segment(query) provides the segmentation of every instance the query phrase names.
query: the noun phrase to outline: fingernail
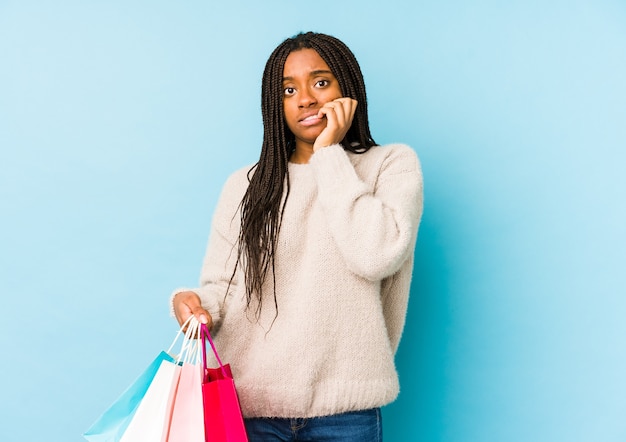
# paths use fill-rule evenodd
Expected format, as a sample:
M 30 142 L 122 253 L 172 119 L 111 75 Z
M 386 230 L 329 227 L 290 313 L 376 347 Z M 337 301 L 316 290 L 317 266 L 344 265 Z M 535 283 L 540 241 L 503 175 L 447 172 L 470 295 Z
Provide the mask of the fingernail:
M 206 324 L 208 321 L 207 317 L 204 315 L 200 315 L 200 322 Z

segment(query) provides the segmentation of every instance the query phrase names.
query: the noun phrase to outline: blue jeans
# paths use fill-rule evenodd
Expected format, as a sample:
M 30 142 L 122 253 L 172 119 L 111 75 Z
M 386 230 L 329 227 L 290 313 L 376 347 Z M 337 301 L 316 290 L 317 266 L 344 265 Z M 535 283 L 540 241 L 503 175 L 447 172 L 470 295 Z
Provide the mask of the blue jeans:
M 307 418 L 253 418 L 245 419 L 245 424 L 248 436 L 250 442 L 304 441 L 313 442 L 382 442 L 382 425 L 381 412 L 379 408 L 368 410 L 344 413 L 330 416 Z

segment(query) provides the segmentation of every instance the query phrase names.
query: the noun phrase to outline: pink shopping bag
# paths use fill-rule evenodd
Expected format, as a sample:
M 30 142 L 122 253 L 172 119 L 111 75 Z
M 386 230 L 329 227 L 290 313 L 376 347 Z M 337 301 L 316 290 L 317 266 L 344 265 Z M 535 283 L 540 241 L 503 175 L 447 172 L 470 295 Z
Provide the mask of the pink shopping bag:
M 222 364 L 205 323 L 201 325 L 201 335 L 203 356 L 202 361 L 205 376 L 202 385 L 202 395 L 204 407 L 204 423 L 206 442 L 247 442 L 248 440 L 233 377 L 229 365 Z M 220 367 L 213 369 L 207 369 L 206 350 L 206 341 L 209 342 Z
M 180 374 L 174 395 L 172 399 L 168 427 L 161 442 L 205 442 L 203 405 L 202 396 L 202 359 L 200 323 L 192 317 L 186 335 L 185 345 L 183 351 L 184 355 L 180 360 Z
M 205 442 L 204 420 L 202 390 L 202 366 L 191 363 L 183 363 L 180 377 L 176 394 L 174 399 L 170 424 L 168 433 L 167 442 Z

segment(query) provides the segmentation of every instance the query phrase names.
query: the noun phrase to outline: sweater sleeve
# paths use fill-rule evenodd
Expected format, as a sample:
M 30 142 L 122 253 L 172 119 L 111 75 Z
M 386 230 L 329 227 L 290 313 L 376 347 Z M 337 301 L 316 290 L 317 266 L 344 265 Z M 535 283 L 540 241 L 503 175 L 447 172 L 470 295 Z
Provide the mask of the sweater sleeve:
M 413 251 L 423 207 L 423 182 L 420 164 L 416 154 L 412 149 L 404 145 L 377 146 L 371 149 L 381 149 L 376 155 L 364 154 L 359 167 L 360 177 L 347 154 L 339 144 L 316 151 L 311 160 L 315 173 L 320 200 L 334 239 L 349 269 L 357 275 L 372 281 L 381 280 L 397 272 Z M 368 176 L 367 182 L 360 176 Z
M 238 214 L 238 203 L 241 199 L 247 183 L 244 173 L 240 172 L 232 175 L 226 183 L 223 189 L 214 213 L 208 242 L 201 270 L 199 287 L 193 288 L 180 287 L 172 293 L 172 301 L 175 294 L 185 291 L 192 291 L 199 295 L 203 307 L 211 314 L 214 326 L 219 327 L 224 311 L 225 301 L 229 295 L 235 292 L 238 282 L 237 275 L 234 271 L 237 259 L 237 250 L 236 246 L 239 233 L 240 220 Z

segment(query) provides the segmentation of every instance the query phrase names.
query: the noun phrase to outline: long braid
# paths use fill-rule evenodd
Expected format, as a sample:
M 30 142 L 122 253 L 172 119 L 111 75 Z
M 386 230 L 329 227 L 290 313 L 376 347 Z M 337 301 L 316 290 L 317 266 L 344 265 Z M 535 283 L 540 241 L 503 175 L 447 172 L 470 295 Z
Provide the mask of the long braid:
M 342 144 L 344 149 L 357 153 L 363 153 L 376 144 L 370 134 L 367 112 L 367 104 L 364 81 L 358 62 L 347 46 L 339 40 L 328 35 L 309 32 L 299 34 L 281 43 L 269 57 L 263 73 L 261 103 L 264 132 L 262 148 L 259 160 L 249 174 L 249 185 L 241 203 L 241 226 L 237 262 L 244 268 L 246 297 L 248 308 L 254 298 L 258 301 L 255 316 L 260 317 L 263 299 L 263 285 L 270 271 L 275 284 L 274 265 L 279 231 L 290 188 L 288 168 L 289 158 L 295 146 L 295 138 L 285 123 L 282 82 L 284 65 L 289 53 L 306 48 L 315 49 L 328 65 L 337 79 L 343 96 L 356 99 L 358 103 L 353 122 Z M 273 284 L 274 304 L 278 315 L 278 309 L 275 285 Z
M 358 153 L 366 152 L 371 146 L 376 144 L 372 138 L 369 129 L 366 92 L 362 73 L 356 58 L 347 46 L 332 36 L 321 34 L 312 34 L 318 37 L 311 40 L 311 47 L 324 59 L 339 82 L 343 95 L 357 100 L 358 104 L 353 123 L 346 136 L 346 140 L 343 144 L 345 149 Z M 358 144 L 354 149 L 352 143 Z

